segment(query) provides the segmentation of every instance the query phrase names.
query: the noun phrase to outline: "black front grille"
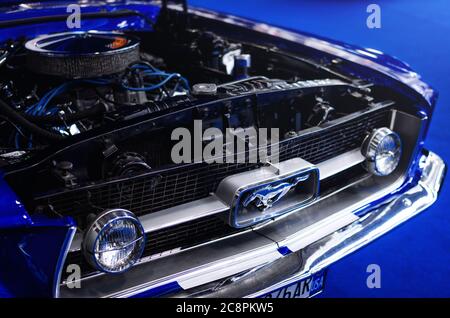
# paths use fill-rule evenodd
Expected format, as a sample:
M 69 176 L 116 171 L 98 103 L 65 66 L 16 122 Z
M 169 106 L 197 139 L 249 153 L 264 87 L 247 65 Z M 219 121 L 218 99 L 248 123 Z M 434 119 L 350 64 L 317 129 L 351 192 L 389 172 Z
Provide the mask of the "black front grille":
M 82 217 L 77 221 L 82 222 L 86 215 L 93 211 L 111 208 L 122 208 L 132 211 L 138 216 L 150 213 L 206 197 L 216 189 L 220 181 L 228 176 L 257 168 L 259 164 L 251 163 L 234 163 L 212 164 L 200 163 L 185 167 L 181 167 L 140 177 L 132 178 L 126 181 L 115 182 L 101 185 L 86 189 L 57 194 L 39 199 L 34 205 L 45 205 L 50 204 L 58 214 Z M 386 110 L 375 111 L 327 128 L 281 142 L 279 148 L 279 157 L 281 161 L 299 157 L 314 164 L 319 163 L 356 148 L 360 146 L 368 131 L 389 124 L 390 112 Z

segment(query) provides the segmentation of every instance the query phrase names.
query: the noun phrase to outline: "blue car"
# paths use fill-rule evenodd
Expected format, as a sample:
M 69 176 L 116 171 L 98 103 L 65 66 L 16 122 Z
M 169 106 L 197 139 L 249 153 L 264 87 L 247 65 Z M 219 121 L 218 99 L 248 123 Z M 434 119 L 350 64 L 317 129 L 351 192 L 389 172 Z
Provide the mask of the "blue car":
M 0 5 L 0 295 L 7 297 L 91 298 L 106 297 L 221 297 L 308 298 L 324 290 L 327 267 L 430 207 L 437 199 L 446 174 L 446 165 L 438 155 L 426 148 L 425 141 L 438 94 L 403 62 L 379 52 L 204 9 L 191 7 L 184 1 L 88 1 L 29 1 L 10 1 Z

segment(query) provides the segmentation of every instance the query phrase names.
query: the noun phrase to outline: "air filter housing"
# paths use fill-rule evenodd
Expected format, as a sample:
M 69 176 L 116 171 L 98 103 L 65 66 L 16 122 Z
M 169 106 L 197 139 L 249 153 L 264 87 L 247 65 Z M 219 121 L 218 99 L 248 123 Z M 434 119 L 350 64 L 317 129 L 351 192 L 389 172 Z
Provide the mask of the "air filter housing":
M 89 78 L 103 76 L 121 72 L 125 70 L 130 64 L 139 60 L 139 40 L 135 38 L 119 33 L 90 31 L 88 32 L 68 32 L 42 36 L 29 41 L 24 45 L 28 52 L 27 60 L 27 64 L 30 70 L 42 74 L 59 76 L 67 78 Z

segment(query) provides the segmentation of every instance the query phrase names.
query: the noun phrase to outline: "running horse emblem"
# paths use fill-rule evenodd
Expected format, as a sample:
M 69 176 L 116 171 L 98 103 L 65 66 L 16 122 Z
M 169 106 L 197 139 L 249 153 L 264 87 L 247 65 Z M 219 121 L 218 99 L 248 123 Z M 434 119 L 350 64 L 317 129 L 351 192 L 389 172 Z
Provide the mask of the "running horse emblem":
M 278 184 L 274 185 L 269 185 L 258 189 L 248 196 L 243 203 L 243 206 L 246 208 L 251 205 L 253 205 L 261 211 L 264 211 L 272 207 L 275 203 L 279 201 L 294 188 L 301 182 L 306 180 L 309 178 L 309 174 L 301 176 L 295 178 L 290 182 L 282 182 Z

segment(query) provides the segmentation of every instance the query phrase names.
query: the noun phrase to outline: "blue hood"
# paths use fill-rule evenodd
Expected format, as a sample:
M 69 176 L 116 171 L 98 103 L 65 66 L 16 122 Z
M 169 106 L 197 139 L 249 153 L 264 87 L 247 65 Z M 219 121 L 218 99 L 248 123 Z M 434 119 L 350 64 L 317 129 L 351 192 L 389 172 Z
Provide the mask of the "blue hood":
M 66 20 L 73 11 L 68 11 L 68 5 L 79 3 L 81 11 L 81 28 L 75 30 L 98 30 L 102 31 L 119 30 L 150 30 L 153 22 L 157 19 L 160 9 L 156 1 L 126 1 L 122 0 L 94 1 L 87 3 L 84 1 L 55 1 L 45 0 L 37 2 L 11 1 L 0 1 L 0 42 L 21 37 L 31 38 L 43 34 L 68 31 L 75 31 L 67 27 Z M 96 13 L 100 15 L 95 16 Z

